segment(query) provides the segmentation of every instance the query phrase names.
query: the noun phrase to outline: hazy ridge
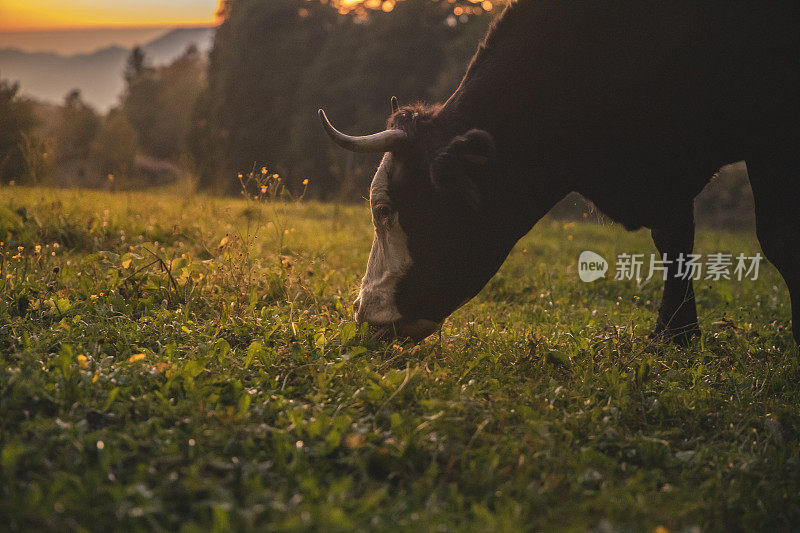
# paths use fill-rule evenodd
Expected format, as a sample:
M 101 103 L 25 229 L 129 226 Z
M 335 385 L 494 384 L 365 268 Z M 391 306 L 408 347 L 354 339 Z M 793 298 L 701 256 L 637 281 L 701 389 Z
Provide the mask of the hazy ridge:
M 105 111 L 116 103 L 124 87 L 123 72 L 130 49 L 118 46 L 109 46 L 88 54 L 79 54 L 67 56 L 49 52 L 28 52 L 12 48 L 0 49 L 0 78 L 18 82 L 23 93 L 43 102 L 54 103 L 62 101 L 66 93 L 73 89 L 80 89 L 86 101 L 100 110 Z M 180 28 L 174 29 L 142 46 L 149 64 L 156 66 L 171 62 L 193 44 L 203 53 L 207 53 L 212 46 L 215 28 L 203 27 L 199 28 Z

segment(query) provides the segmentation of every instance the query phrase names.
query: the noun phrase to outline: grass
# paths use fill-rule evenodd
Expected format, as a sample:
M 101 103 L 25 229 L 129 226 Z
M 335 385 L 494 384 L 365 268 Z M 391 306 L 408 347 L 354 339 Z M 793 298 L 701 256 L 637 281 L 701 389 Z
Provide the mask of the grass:
M 522 241 L 484 291 L 420 346 L 373 342 L 351 321 L 350 305 L 366 262 L 371 234 L 366 208 L 304 203 L 262 203 L 178 195 L 0 188 L 0 523 L 11 529 L 220 531 L 230 529 L 583 530 L 787 530 L 800 525 L 800 367 L 789 329 L 789 306 L 785 286 L 772 267 L 763 267 L 759 281 L 698 283 L 702 338 L 685 349 L 646 340 L 660 293 L 659 283 L 603 280 L 588 285 L 577 280 L 577 255 L 587 247 L 609 257 L 621 252 L 654 252 L 647 232 L 628 233 L 617 226 L 544 220 Z M 753 235 L 699 232 L 697 250 L 753 253 L 759 249 Z

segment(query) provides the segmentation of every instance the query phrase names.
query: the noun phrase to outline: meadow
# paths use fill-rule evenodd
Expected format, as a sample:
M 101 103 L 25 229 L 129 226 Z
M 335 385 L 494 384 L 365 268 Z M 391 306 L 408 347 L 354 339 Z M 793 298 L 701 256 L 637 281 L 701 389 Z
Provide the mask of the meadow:
M 696 287 L 703 336 L 685 348 L 648 339 L 662 283 L 604 279 L 585 284 L 577 278 L 577 256 L 586 248 L 605 255 L 655 252 L 647 231 L 628 233 L 615 224 L 544 219 L 514 250 L 500 272 L 478 296 L 448 319 L 440 331 L 419 345 L 372 341 L 367 330 L 352 321 L 351 305 L 366 262 L 372 231 L 366 206 L 212 198 L 186 192 L 122 193 L 1 187 L 0 200 L 0 528 L 18 530 L 325 530 L 514 531 L 518 530 L 617 531 L 788 530 L 800 526 L 800 367 L 789 327 L 789 299 L 784 284 L 772 266 L 762 266 L 758 281 L 701 281 Z M 699 230 L 696 249 L 701 253 L 759 251 L 754 234 Z

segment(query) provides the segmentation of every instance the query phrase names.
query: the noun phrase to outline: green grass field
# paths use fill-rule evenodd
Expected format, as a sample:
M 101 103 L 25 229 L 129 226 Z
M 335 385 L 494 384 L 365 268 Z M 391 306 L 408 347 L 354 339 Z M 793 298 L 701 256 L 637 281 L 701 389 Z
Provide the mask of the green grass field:
M 375 342 L 351 320 L 351 304 L 366 262 L 371 235 L 367 208 L 304 203 L 263 203 L 170 193 L 154 194 L 0 188 L 0 529 L 112 530 L 351 529 L 444 531 L 553 530 L 785 530 L 800 527 L 800 367 L 789 327 L 789 301 L 783 282 L 771 266 L 763 267 L 759 281 L 704 281 L 696 284 L 703 337 L 685 349 L 648 340 L 661 283 L 603 280 L 588 284 L 577 279 L 577 256 L 585 248 L 605 254 L 655 251 L 646 231 L 627 233 L 619 226 L 544 220 L 518 245 L 502 269 L 478 297 L 448 320 L 441 331 L 418 346 Z M 697 251 L 756 252 L 754 235 L 700 231 Z

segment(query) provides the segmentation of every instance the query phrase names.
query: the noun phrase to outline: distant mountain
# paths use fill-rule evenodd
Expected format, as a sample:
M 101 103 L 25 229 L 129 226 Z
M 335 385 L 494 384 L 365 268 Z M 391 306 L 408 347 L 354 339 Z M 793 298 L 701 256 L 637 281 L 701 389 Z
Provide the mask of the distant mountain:
M 142 47 L 150 61 L 156 65 L 160 65 L 168 63 L 172 61 L 185 51 L 189 45 L 194 44 L 197 46 L 201 53 L 205 54 L 210 50 L 213 43 L 215 28 L 180 28 L 174 29 L 162 36 L 150 42 Z
M 113 46 L 92 53 L 69 56 L 40 52 L 26 52 L 14 49 L 0 49 L 0 78 L 19 82 L 22 93 L 48 103 L 59 103 L 70 90 L 80 89 L 85 101 L 103 112 L 116 104 L 124 88 L 123 73 L 130 49 Z M 181 55 L 193 43 L 203 55 L 209 51 L 213 43 L 215 28 L 199 28 L 177 28 L 142 46 L 148 64 L 155 66 L 167 64 Z

